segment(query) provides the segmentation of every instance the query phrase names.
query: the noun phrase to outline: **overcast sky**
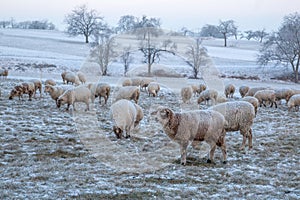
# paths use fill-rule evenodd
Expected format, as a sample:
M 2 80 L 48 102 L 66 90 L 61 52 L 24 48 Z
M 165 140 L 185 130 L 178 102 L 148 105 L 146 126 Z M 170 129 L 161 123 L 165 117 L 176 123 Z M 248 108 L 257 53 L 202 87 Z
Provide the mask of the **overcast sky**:
M 66 14 L 70 12 L 74 7 L 81 5 L 87 4 L 88 8 L 97 10 L 107 23 L 112 26 L 116 26 L 121 16 L 126 15 L 132 15 L 138 17 L 145 15 L 149 17 L 153 17 L 160 18 L 162 23 L 162 27 L 167 29 L 178 30 L 183 27 L 196 31 L 206 24 L 218 25 L 219 20 L 234 20 L 241 31 L 250 30 L 260 30 L 265 28 L 269 31 L 277 30 L 284 16 L 296 12 L 300 12 L 300 0 L 1 0 L 0 7 L 0 20 L 7 20 L 13 17 L 16 21 L 48 19 L 51 23 L 52 21 L 61 31 L 64 27 L 63 20 Z

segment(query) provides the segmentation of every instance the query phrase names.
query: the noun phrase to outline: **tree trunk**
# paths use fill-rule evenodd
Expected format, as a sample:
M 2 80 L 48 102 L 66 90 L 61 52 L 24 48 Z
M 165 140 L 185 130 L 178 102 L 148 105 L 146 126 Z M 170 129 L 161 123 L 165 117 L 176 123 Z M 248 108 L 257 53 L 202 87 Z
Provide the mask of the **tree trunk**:
M 298 83 L 298 71 L 297 69 L 294 73 L 295 77 L 295 83 Z
M 89 39 L 88 35 L 85 35 L 85 43 L 89 43 Z
M 227 38 L 225 33 L 224 36 L 224 47 L 227 47 Z
M 148 63 L 148 76 L 151 76 L 151 63 Z

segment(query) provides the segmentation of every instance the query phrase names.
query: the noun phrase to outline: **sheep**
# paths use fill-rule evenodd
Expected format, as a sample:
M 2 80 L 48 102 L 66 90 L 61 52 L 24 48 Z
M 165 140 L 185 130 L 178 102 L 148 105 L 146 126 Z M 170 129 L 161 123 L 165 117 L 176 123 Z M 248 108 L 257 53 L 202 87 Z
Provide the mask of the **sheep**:
M 225 87 L 225 91 L 224 91 L 226 98 L 233 98 L 233 97 L 235 90 L 235 86 L 232 84 L 227 84 Z
M 288 102 L 290 98 L 294 93 L 295 92 L 291 89 L 287 89 L 283 88 L 281 89 L 276 89 L 275 91 L 275 95 L 276 101 L 279 101 L 283 99 L 286 100 L 286 104 Z
M 75 73 L 71 72 L 66 72 L 66 71 L 62 73 L 61 76 L 63 80 L 63 83 L 66 84 L 70 83 L 72 84 L 79 85 L 80 83 L 78 76 Z
M 250 89 L 249 86 L 240 86 L 239 88 L 239 92 L 242 98 L 245 97 L 245 96 L 249 90 Z
M 91 96 L 91 92 L 90 91 L 87 87 L 83 86 L 78 86 L 74 88 L 66 90 L 63 94 L 59 96 L 57 100 L 57 105 L 59 109 L 63 104 L 67 104 L 67 109 L 65 110 L 69 110 L 69 106 L 72 105 L 74 111 L 76 110 L 75 106 L 75 102 L 83 102 L 86 104 L 86 108 L 85 111 L 88 111 L 89 109 L 89 101 Z
M 38 90 L 40 94 L 40 99 L 42 96 L 42 82 L 39 80 L 35 79 L 35 80 L 30 81 L 33 82 L 35 87 L 34 98 L 36 98 L 36 91 Z
M 210 99 L 212 101 L 212 105 L 214 105 L 216 102 L 218 96 L 218 92 L 216 90 L 212 89 L 208 89 L 200 93 L 199 97 L 197 101 L 198 105 L 199 104 L 204 101 L 206 101 L 207 104 Z
M 150 82 L 147 88 L 148 92 L 148 96 L 152 96 L 151 95 L 154 97 L 156 97 L 160 89 L 160 87 L 159 83 L 155 82 Z
M 3 79 L 7 79 L 8 74 L 8 70 L 6 69 L 0 69 L 0 75 L 1 77 L 2 75 Z
M 60 95 L 61 96 L 66 90 L 74 88 L 74 86 L 58 86 L 46 85 L 44 89 L 45 94 L 46 93 L 49 93 L 52 99 L 55 100 L 56 105 L 58 108 L 58 103 L 57 101 Z
M 143 116 L 141 107 L 140 107 L 136 104 L 126 99 L 122 99 L 118 101 L 117 101 L 111 105 L 110 109 L 110 113 L 111 117 L 112 118 L 114 123 L 113 128 L 113 130 L 115 134 L 118 139 L 122 138 L 122 134 L 124 130 L 125 132 L 125 138 L 129 138 L 130 137 L 130 133 L 133 128 L 139 124 L 140 120 L 142 120 Z
M 128 86 L 124 87 L 121 87 L 116 93 L 115 97 L 115 101 L 117 101 L 121 99 L 134 100 L 136 104 L 137 103 L 138 103 L 139 98 L 140 94 L 140 91 L 138 87 L 136 86 Z
M 63 79 L 63 84 L 66 84 L 66 80 L 65 77 L 68 72 L 66 71 L 65 71 L 61 73 L 62 81 Z
M 183 103 L 185 103 L 189 102 L 192 96 L 193 92 L 193 90 L 191 86 L 188 86 L 181 88 L 181 96 Z
M 29 95 L 29 99 L 27 100 L 31 101 L 32 100 L 32 96 L 35 92 L 35 87 L 34 83 L 30 82 L 24 82 L 20 84 L 15 86 L 11 91 L 9 98 L 11 100 L 16 96 L 18 96 L 20 101 L 21 98 L 23 98 L 22 94 L 27 94 Z
M 128 86 L 132 86 L 132 80 L 129 78 L 125 78 L 127 79 L 123 80 L 122 85 L 123 87 Z
M 84 73 L 80 71 L 78 73 L 77 71 L 77 76 L 79 80 L 82 84 L 85 84 L 86 82 L 86 77 Z
M 255 88 L 250 88 L 246 94 L 244 95 L 247 96 L 254 96 L 254 94 L 258 91 L 267 89 L 269 88 L 263 87 L 253 87 Z
M 207 87 L 205 86 L 207 85 L 201 84 L 197 85 L 191 85 L 193 92 L 193 93 L 195 97 L 198 93 L 198 96 L 202 91 L 206 90 Z
M 155 80 L 151 78 L 143 78 L 140 83 L 140 86 L 141 90 L 145 89 L 145 91 L 148 86 L 150 82 L 155 82 Z
M 95 99 L 95 98 L 99 97 L 99 104 L 101 104 L 101 97 L 105 98 L 104 99 L 104 104 L 107 104 L 107 101 L 110 95 L 111 87 L 109 84 L 105 83 L 91 83 L 86 86 L 90 89 L 91 93 L 91 100 L 93 104 Z
M 250 103 L 253 105 L 255 112 L 255 116 L 257 114 L 257 110 L 258 110 L 259 103 L 257 99 L 257 98 L 251 96 L 247 96 L 242 98 L 241 97 L 241 101 L 245 101 Z
M 55 80 L 51 79 L 47 79 L 45 82 L 45 85 L 50 85 L 55 86 L 56 84 Z
M 255 98 L 257 98 L 260 108 L 263 104 L 266 108 L 266 106 L 265 102 L 269 102 L 271 103 L 270 107 L 272 107 L 274 103 L 275 104 L 275 108 L 277 108 L 277 106 L 275 92 L 274 90 L 269 90 L 265 89 L 267 90 L 261 90 L 257 91 L 254 95 Z
M 155 115 L 155 119 L 162 125 L 164 131 L 168 137 L 172 140 L 176 142 L 180 145 L 181 157 L 181 164 L 184 165 L 186 164 L 187 147 L 192 141 L 192 147 L 196 147 L 201 141 L 207 142 L 210 146 L 210 152 L 209 157 L 207 161 L 209 163 L 213 162 L 214 158 L 214 153 L 217 146 L 221 147 L 223 155 L 223 163 L 226 164 L 226 149 L 225 138 L 226 132 L 224 128 L 225 122 L 224 116 L 217 112 L 212 110 L 200 110 L 185 112 L 178 113 L 166 107 L 161 106 L 156 110 L 150 114 Z
M 241 146 L 240 148 L 242 151 L 245 147 L 246 141 L 248 137 L 248 146 L 250 150 L 252 147 L 252 128 L 251 128 L 253 124 L 255 116 L 255 111 L 253 105 L 248 102 L 244 101 L 229 101 L 231 102 L 227 102 L 216 105 L 209 108 L 209 110 L 212 110 L 220 112 L 225 118 L 226 122 L 227 122 L 224 127 L 225 127 L 226 132 L 236 131 L 240 131 L 240 134 L 243 135 L 243 141 Z
M 131 85 L 134 86 L 140 86 L 141 82 L 142 79 L 139 77 L 133 77 L 135 78 L 131 78 L 131 83 L 132 81 Z
M 292 96 L 291 96 L 287 104 L 288 108 L 288 111 L 291 111 L 293 107 L 294 107 L 297 112 L 299 110 L 300 100 L 300 94 L 296 94 Z

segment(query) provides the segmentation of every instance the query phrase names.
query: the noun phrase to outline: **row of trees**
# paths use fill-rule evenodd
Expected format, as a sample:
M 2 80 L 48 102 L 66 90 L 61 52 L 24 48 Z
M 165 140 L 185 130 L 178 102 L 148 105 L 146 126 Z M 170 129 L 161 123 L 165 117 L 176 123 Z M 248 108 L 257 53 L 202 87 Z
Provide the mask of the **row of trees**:
M 114 57 L 113 47 L 114 43 L 113 35 L 119 32 L 130 32 L 136 35 L 140 41 L 140 46 L 139 50 L 145 55 L 145 61 L 148 65 L 148 73 L 151 74 L 151 67 L 154 62 L 158 60 L 161 52 L 165 52 L 175 54 L 175 50 L 176 44 L 169 40 L 158 45 L 153 42 L 153 38 L 157 37 L 162 33 L 160 20 L 156 18 L 148 18 L 144 16 L 140 18 L 128 15 L 121 17 L 116 28 L 111 28 L 103 21 L 103 17 L 100 17 L 95 10 L 90 10 L 84 5 L 75 9 L 66 17 L 65 21 L 68 25 L 67 32 L 71 35 L 84 35 L 88 44 L 88 38 L 92 36 L 95 38 L 95 44 L 93 52 L 98 55 L 98 62 L 101 67 L 104 76 L 107 72 L 107 66 L 110 61 L 108 57 Z M 298 71 L 300 63 L 300 16 L 297 12 L 285 17 L 283 22 L 278 31 L 268 34 L 264 30 L 258 31 L 246 31 L 245 38 L 258 40 L 263 43 L 258 58 L 259 65 L 265 65 L 275 60 L 275 64 L 284 64 L 292 66 L 295 76 L 295 82 L 298 82 Z M 200 36 L 205 37 L 211 37 L 224 38 L 224 45 L 226 48 L 228 36 L 238 38 L 238 29 L 233 20 L 220 21 L 218 25 L 208 25 L 204 26 L 196 38 L 193 46 L 192 44 L 187 52 L 187 61 L 193 68 L 195 78 L 197 77 L 201 63 L 206 51 L 201 45 L 201 41 Z M 123 58 L 125 68 L 128 68 L 130 55 L 129 46 L 121 56 Z M 185 36 L 188 32 L 187 29 L 181 29 Z
M 37 20 L 16 22 L 13 17 L 10 20 L 6 20 L 0 21 L 0 28 L 11 28 L 28 29 L 36 29 L 49 30 L 53 30 L 55 29 L 55 25 L 47 20 Z

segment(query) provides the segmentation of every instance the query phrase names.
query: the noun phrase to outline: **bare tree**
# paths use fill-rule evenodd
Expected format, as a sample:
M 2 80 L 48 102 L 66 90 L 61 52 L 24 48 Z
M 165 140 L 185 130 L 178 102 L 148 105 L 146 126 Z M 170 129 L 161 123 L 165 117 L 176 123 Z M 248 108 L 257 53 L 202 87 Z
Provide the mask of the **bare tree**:
M 72 12 L 65 17 L 65 22 L 67 25 L 67 33 L 70 35 L 75 36 L 80 35 L 84 35 L 86 44 L 87 43 L 89 43 L 89 37 L 100 29 L 102 28 L 103 22 L 103 17 L 99 16 L 99 15 L 96 10 L 93 9 L 89 10 L 88 9 L 86 5 L 81 5 L 73 10 Z
M 219 31 L 223 36 L 224 40 L 224 46 L 227 47 L 227 40 L 229 36 L 234 35 L 237 39 L 237 27 L 235 25 L 233 20 L 221 21 L 221 19 L 218 27 Z
M 138 22 L 138 18 L 131 15 L 124 15 L 126 16 L 121 16 L 118 22 L 118 24 L 117 28 L 116 28 L 118 32 L 126 32 L 133 31 L 136 27 Z
M 273 33 L 263 44 L 262 48 L 260 50 L 260 54 L 258 57 L 258 63 L 261 65 L 267 65 L 270 61 L 274 61 L 276 65 L 284 63 L 288 66 L 291 65 L 294 75 L 294 79 L 297 84 L 298 80 L 298 74 L 300 62 L 300 13 L 295 13 L 284 17 L 283 24 L 282 22 L 281 26 L 278 31 Z
M 220 32 L 218 26 L 207 24 L 201 28 L 200 36 L 203 37 L 209 37 L 222 38 L 223 36 Z
M 132 52 L 131 51 L 131 47 L 129 46 L 130 47 L 125 47 L 123 50 L 122 54 L 121 55 L 121 61 L 123 62 L 124 66 L 124 75 L 125 77 L 129 69 L 129 67 L 133 59 L 132 55 L 131 57 Z
M 246 36 L 243 36 L 248 40 L 249 40 L 253 39 L 258 40 L 261 44 L 263 40 L 267 35 L 268 37 L 268 33 L 265 32 L 265 29 L 262 30 L 254 31 L 251 30 L 245 31 Z
M 202 39 L 200 38 L 196 38 L 194 44 L 188 47 L 188 52 L 187 50 L 186 54 L 188 58 L 188 64 L 192 67 L 193 71 L 193 78 L 197 78 L 200 71 L 200 66 L 205 64 L 206 59 L 208 55 L 207 54 L 207 50 L 201 45 L 202 43 Z

